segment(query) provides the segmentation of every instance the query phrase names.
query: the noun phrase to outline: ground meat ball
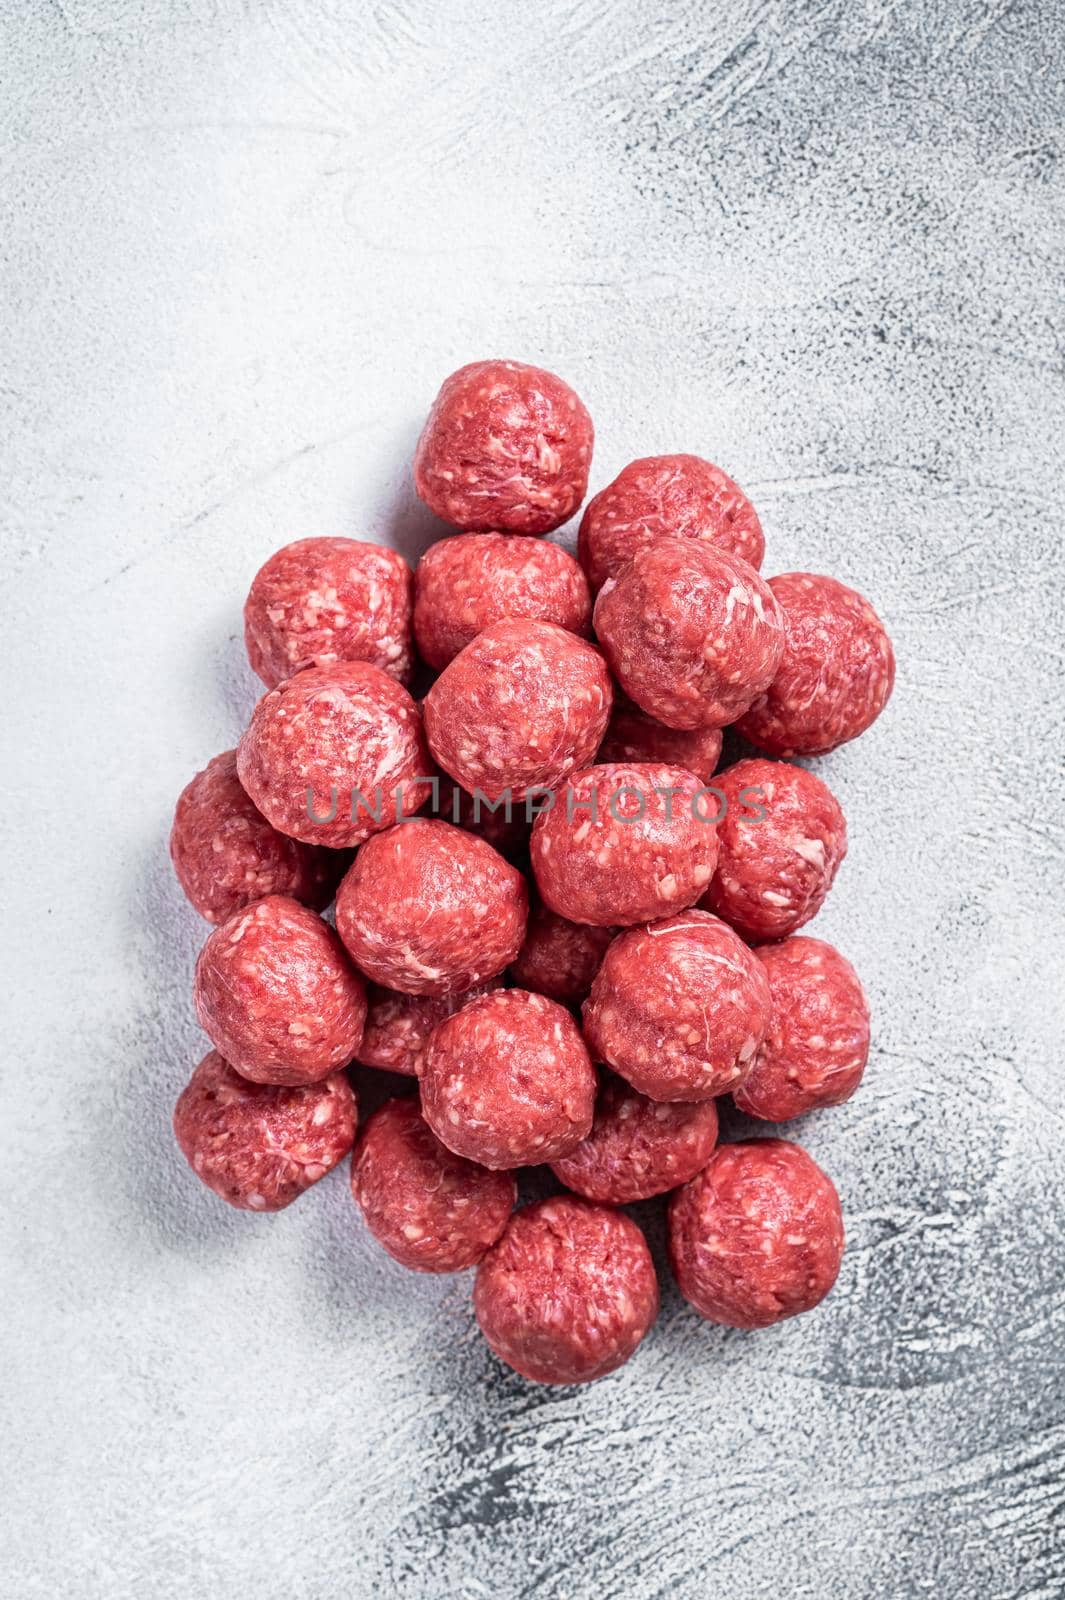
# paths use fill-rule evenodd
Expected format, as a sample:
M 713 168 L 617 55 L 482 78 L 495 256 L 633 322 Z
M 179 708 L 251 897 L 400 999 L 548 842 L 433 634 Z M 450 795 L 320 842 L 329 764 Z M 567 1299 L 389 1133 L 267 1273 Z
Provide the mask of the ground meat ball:
M 500 1241 L 488 1252 L 477 1271 L 473 1310 L 492 1351 L 522 1376 L 540 1383 L 569 1384 L 591 1381 L 616 1369 L 632 1355 L 658 1315 L 659 1295 L 652 1258 L 638 1226 L 622 1212 L 563 1195 L 526 1206 L 513 1215 Z
M 657 1101 L 696 1101 L 709 1099 L 735 1088 L 747 1075 L 770 1022 L 771 1007 L 769 987 L 762 965 L 731 928 L 706 912 L 691 910 L 649 926 L 628 930 L 611 943 L 583 1010 L 583 1029 L 593 1055 L 611 1065 L 639 1090 Z
M 545 997 L 516 988 L 482 995 L 436 1027 L 425 1053 L 421 1077 L 423 1114 L 439 1138 L 454 1152 L 495 1170 L 549 1162 L 571 1150 L 591 1129 L 597 1079 L 580 1032 L 569 1012 Z
M 465 789 L 496 799 L 509 789 L 514 801 L 522 800 L 530 790 L 554 790 L 574 769 L 592 760 L 606 729 L 612 704 L 612 688 L 607 667 L 598 651 L 556 624 L 518 620 L 498 622 L 484 631 L 453 660 L 431 687 L 424 701 L 425 726 L 431 752 L 439 765 Z
M 869 1008 L 860 982 L 851 964 L 830 945 L 817 939 L 798 936 L 757 952 L 769 980 L 772 1003 L 770 1026 L 749 1075 L 733 1096 L 737 1105 L 743 1112 L 770 1121 L 783 1121 L 819 1107 L 841 1104 L 853 1094 L 863 1075 L 869 1051 Z
M 370 1232 L 390 1255 L 406 1268 L 433 1273 L 453 1272 L 475 1265 L 502 1234 L 517 1199 L 516 1181 L 507 1173 L 493 1172 L 457 1156 L 440 1143 L 421 1116 L 416 1099 L 387 1100 L 366 1122 L 353 1157 L 350 1187 Z
M 320 917 L 291 899 L 272 895 L 236 913 L 210 935 L 197 960 L 194 984 L 194 1003 L 199 1022 L 225 1060 L 249 1080 L 278 1086 L 313 1083 L 354 1058 L 360 1042 L 366 1014 L 365 985 L 351 966 L 335 933 Z
M 689 1180 L 706 1164 L 714 1148 L 718 1129 L 717 1110 L 712 1100 L 695 1103 L 658 1103 L 639 1093 L 621 1078 L 606 1074 L 597 1102 L 591 1134 L 567 1156 L 552 1164 L 552 1171 L 564 1185 L 590 1200 L 614 1204 L 628 1204 L 662 1194 Z
M 608 927 L 659 919 L 693 904 L 711 880 L 717 856 L 715 818 L 718 803 L 690 772 L 660 762 L 630 765 L 602 764 L 573 775 L 551 810 L 538 817 L 531 839 L 532 866 L 542 899 L 550 909 L 570 920 Z
M 704 543 L 666 538 L 640 552 L 601 591 L 594 610 L 594 628 L 611 670 L 627 695 L 649 715 L 674 729 L 720 728 L 736 720 L 770 684 L 779 666 L 784 631 L 777 601 L 758 573 L 741 559 Z
M 758 570 L 764 557 L 764 536 L 754 507 L 736 483 L 718 467 L 694 455 L 675 454 L 643 458 L 632 462 L 587 504 L 580 526 L 578 554 L 594 591 L 618 571 L 641 549 L 663 537 L 681 537 L 704 541 L 738 556 Z
M 720 843 L 717 868 L 702 905 L 727 921 L 751 943 L 783 939 L 817 915 L 847 849 L 846 823 L 840 806 L 822 780 L 809 771 L 790 764 L 746 758 L 719 775 L 714 783 L 726 796 L 726 814 L 717 829 Z
M 624 697 L 615 693 L 614 706 L 607 732 L 598 753 L 600 763 L 626 763 L 663 762 L 684 768 L 706 781 L 712 776 L 720 758 L 723 734 L 719 728 L 684 730 L 672 729 L 648 716 Z
M 239 779 L 260 811 L 284 834 L 309 842 L 341 848 L 357 845 L 375 831 L 394 825 L 399 810 L 412 815 L 429 799 L 429 761 L 417 708 L 405 689 L 377 667 L 351 661 L 326 668 L 307 668 L 261 698 L 237 750 Z
M 170 853 L 181 888 L 194 908 L 211 923 L 219 923 L 252 901 L 274 894 L 289 896 L 319 911 L 329 904 L 349 858 L 346 854 L 302 843 L 280 833 L 259 813 L 237 778 L 236 751 L 228 751 L 216 757 L 188 783 L 178 799 L 170 839 Z
M 476 996 L 501 986 L 499 980 L 492 981 L 460 995 L 438 997 L 406 994 L 375 985 L 369 987 L 367 1018 L 356 1060 L 362 1065 L 413 1077 L 420 1073 L 425 1047 L 435 1026 Z
M 438 820 L 416 818 L 374 837 L 362 847 L 338 891 L 335 922 L 342 941 L 360 970 L 379 984 L 408 993 L 438 995 L 463 993 L 503 971 L 521 947 L 528 914 L 528 896 L 524 876 L 481 839 Z
M 205 1185 L 235 1208 L 257 1211 L 281 1211 L 340 1162 L 352 1147 L 356 1124 L 356 1101 L 347 1078 L 339 1072 L 313 1084 L 284 1087 L 255 1084 L 243 1078 L 214 1050 L 200 1062 L 176 1104 L 172 1122 L 177 1142 L 190 1166 Z
M 412 579 L 410 568 L 399 553 L 373 543 L 338 537 L 314 537 L 293 542 L 272 555 L 255 576 L 244 609 L 246 647 L 252 668 L 270 689 L 307 666 L 328 666 L 341 661 L 366 661 L 405 682 L 412 669 L 411 627 Z
M 613 934 L 613 929 L 574 923 L 539 905 L 531 913 L 524 943 L 510 970 L 511 978 L 521 987 L 546 995 L 562 1004 L 575 1004 L 585 997 Z
M 704 1319 L 728 1326 L 751 1329 L 767 1326 L 815 1307 L 829 1292 L 838 1275 L 845 1243 L 839 1197 L 832 1182 L 804 1150 L 786 1140 L 766 1139 L 720 1146 L 704 1169 L 672 1198 L 669 1215 L 670 1262 L 682 1294 Z
M 511 361 L 491 360 L 469 364 L 445 379 L 417 444 L 414 461 L 415 491 L 436 515 L 462 529 L 536 535 L 548 532 L 565 522 L 578 508 L 586 491 L 594 440 L 592 420 L 576 393 L 553 373 Z
M 863 733 L 882 712 L 894 687 L 895 663 L 891 641 L 872 607 L 861 595 L 830 577 L 789 572 L 768 580 L 783 614 L 785 644 L 776 676 L 741 719 L 739 732 L 756 745 L 775 756 L 812 755 L 828 752 Z
M 475 834 L 509 859 L 520 859 L 527 854 L 533 818 L 539 805 L 538 801 L 513 800 L 508 803 L 506 796 L 491 802 L 483 793 L 475 798 L 446 774 L 439 774 L 436 805 L 431 800 L 427 809 L 436 817 Z
M 441 670 L 486 627 L 505 618 L 549 621 L 584 637 L 590 632 L 591 598 L 585 575 L 573 557 L 557 545 L 531 538 L 488 533 L 463 535 L 439 541 L 424 554 L 415 572 L 414 632 L 419 653 L 428 666 Z

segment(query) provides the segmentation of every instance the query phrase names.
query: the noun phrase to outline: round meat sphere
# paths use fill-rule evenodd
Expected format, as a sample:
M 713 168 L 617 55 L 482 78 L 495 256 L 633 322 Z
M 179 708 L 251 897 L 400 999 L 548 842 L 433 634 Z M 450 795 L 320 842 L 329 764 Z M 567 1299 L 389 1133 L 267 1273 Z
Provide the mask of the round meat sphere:
M 441 1144 L 422 1117 L 416 1100 L 395 1098 L 384 1103 L 365 1123 L 352 1159 L 351 1190 L 371 1234 L 398 1263 L 414 1270 L 433 1273 L 453 1272 L 475 1265 L 502 1234 L 517 1200 L 516 1184 L 511 1174 L 490 1171 L 454 1154 Z
M 612 685 L 604 659 L 592 646 L 556 624 L 524 620 L 502 621 L 486 629 L 458 654 L 430 688 L 423 705 L 428 745 L 437 763 L 466 790 L 496 800 L 509 791 L 512 801 L 522 801 L 530 791 L 552 791 L 575 769 L 592 760 L 606 729 L 612 705 Z
M 425 1052 L 420 1079 L 423 1113 L 436 1135 L 455 1153 L 495 1170 L 550 1162 L 574 1147 L 591 1129 L 597 1081 L 584 1041 L 570 1013 L 547 997 L 512 988 L 479 996 L 436 1027 Z
M 344 661 L 366 661 L 405 683 L 411 672 L 412 571 L 397 552 L 374 543 L 341 537 L 312 537 L 293 542 L 273 554 L 256 574 L 244 607 L 245 639 L 250 664 L 269 689 L 306 667 L 331 665 Z
M 819 1107 L 837 1105 L 849 1099 L 861 1080 L 868 1057 L 870 1038 L 868 1002 L 852 965 L 830 944 L 799 935 L 757 951 L 769 982 L 773 1010 L 769 1027 L 749 1075 L 734 1092 L 735 1104 L 745 1113 L 773 1122 L 783 1121 Z
M 438 1023 L 455 1012 L 478 994 L 488 992 L 501 986 L 498 978 L 460 995 L 440 996 L 410 995 L 375 985 L 369 987 L 366 1024 L 356 1058 L 360 1065 L 408 1076 L 419 1076 L 428 1039 Z
M 569 920 L 604 927 L 629 925 L 665 917 L 695 903 L 711 880 L 717 856 L 716 803 L 692 773 L 661 762 L 629 765 L 603 764 L 575 773 L 550 810 L 538 816 L 531 838 L 532 866 L 542 901 L 553 911 Z
M 606 1075 L 597 1100 L 592 1131 L 569 1155 L 551 1164 L 555 1176 L 568 1188 L 590 1200 L 618 1205 L 633 1203 L 672 1190 L 692 1178 L 708 1161 L 717 1140 L 718 1116 L 713 1100 L 691 1103 L 660 1103 L 647 1098 L 618 1076 Z
M 672 454 L 642 458 L 628 464 L 611 483 L 590 499 L 580 523 L 578 557 L 595 591 L 619 571 L 639 551 L 662 537 L 681 537 L 704 541 L 738 556 L 758 570 L 764 557 L 764 537 L 754 506 L 735 482 L 720 467 L 691 454 Z
M 286 895 L 318 911 L 329 905 L 349 858 L 346 854 L 299 842 L 277 831 L 258 811 L 238 780 L 235 749 L 217 756 L 185 786 L 177 803 L 168 846 L 179 883 L 192 906 L 209 922 L 217 924 L 253 901 L 274 894 Z
M 640 1229 L 625 1213 L 571 1196 L 559 1196 L 534 1203 L 514 1212 L 504 1233 L 478 1266 L 473 1295 L 475 1315 L 492 1351 L 523 1377 L 544 1384 L 576 1384 L 604 1376 L 628 1361 L 652 1325 L 660 1308 L 658 1286 L 652 1258 Z
M 615 693 L 614 706 L 605 737 L 600 747 L 597 758 L 600 763 L 625 763 L 662 762 L 685 768 L 708 783 L 720 759 L 723 737 L 720 728 L 681 730 L 669 728 L 650 717 L 624 697 Z
M 283 833 L 300 840 L 340 848 L 358 845 L 375 831 L 392 826 L 400 813 L 414 814 L 429 798 L 429 759 L 416 706 L 407 691 L 391 677 L 369 663 L 351 662 L 303 670 L 260 699 L 237 751 L 238 778 L 259 810 Z
M 844 1231 L 839 1198 L 833 1183 L 807 1153 L 796 1144 L 780 1139 L 761 1139 L 720 1146 L 702 1171 L 674 1195 L 669 1208 L 669 1251 L 671 1266 L 681 1293 L 706 1321 L 744 1329 L 763 1328 L 815 1307 L 828 1293 L 838 1277 L 844 1246 Z
M 558 545 L 532 538 L 488 533 L 461 535 L 440 540 L 425 552 L 415 572 L 414 632 L 419 654 L 429 666 L 440 671 L 487 626 L 505 619 L 526 619 L 551 622 L 584 637 L 590 632 L 591 600 L 587 580 L 576 560 Z
M 365 984 L 351 966 L 335 933 L 318 915 L 288 897 L 269 896 L 240 911 L 213 931 L 200 953 L 195 969 L 194 1002 L 199 1022 L 223 1058 L 253 1082 L 291 1086 L 315 1082 L 353 1059 L 361 1039 L 366 1013 Z
M 487 360 L 466 365 L 444 380 L 414 452 L 414 478 L 417 494 L 436 515 L 461 529 L 537 535 L 556 529 L 577 510 L 585 495 L 594 441 L 593 421 L 575 392 L 557 376 L 540 368 L 505 360 Z
M 823 903 L 847 850 L 846 822 L 839 804 L 823 781 L 810 771 L 790 764 L 753 758 L 739 761 L 719 775 L 715 785 L 725 796 L 725 814 L 718 826 L 719 852 L 716 870 L 702 905 L 724 919 L 751 943 L 783 939 L 813 918 Z
M 524 942 L 510 969 L 510 977 L 520 987 L 543 994 L 563 1004 L 575 1004 L 585 997 L 613 934 L 613 929 L 572 922 L 538 904 L 531 913 Z
M 747 1076 L 769 1024 L 771 1009 L 769 985 L 762 965 L 732 929 L 704 911 L 690 910 L 649 926 L 631 929 L 617 937 L 608 949 L 583 1010 L 584 1035 L 594 1056 L 612 1066 L 638 1090 L 659 1102 L 708 1100 L 735 1088 Z
M 521 947 L 528 914 L 528 895 L 524 876 L 481 839 L 441 821 L 417 818 L 367 840 L 339 888 L 336 909 L 337 932 L 359 969 L 378 984 L 409 993 L 435 996 L 462 993 L 503 971 Z
M 281 1211 L 339 1163 L 352 1148 L 356 1125 L 356 1100 L 345 1074 L 337 1072 L 315 1083 L 289 1087 L 256 1084 L 239 1075 L 217 1052 L 211 1051 L 199 1064 L 175 1105 L 173 1125 L 177 1143 L 193 1171 L 208 1188 L 239 1210 Z
M 594 609 L 594 629 L 611 669 L 626 694 L 647 714 L 674 729 L 719 728 L 734 722 L 771 683 L 780 663 L 784 637 L 780 609 L 771 589 L 753 568 L 739 558 L 705 543 L 669 538 L 644 548 L 601 590 Z
M 760 748 L 775 756 L 825 754 L 864 732 L 883 711 L 894 686 L 895 662 L 891 641 L 881 621 L 865 597 L 832 578 L 806 573 L 787 573 L 768 580 L 783 615 L 784 648 L 776 675 L 739 721 L 739 732 Z

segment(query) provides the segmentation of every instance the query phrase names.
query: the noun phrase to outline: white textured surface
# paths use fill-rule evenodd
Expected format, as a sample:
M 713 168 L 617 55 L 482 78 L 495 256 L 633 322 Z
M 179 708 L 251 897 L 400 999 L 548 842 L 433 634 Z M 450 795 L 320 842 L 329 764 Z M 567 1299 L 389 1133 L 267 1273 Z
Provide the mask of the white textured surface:
M 547 0 L 543 6 L 416 0 L 0 0 L 0 279 L 4 300 L 0 390 L 4 565 L 4 1038 L 3 1589 L 13 1596 L 282 1600 L 386 1594 L 643 1600 L 706 1596 L 1061 1596 L 1063 1459 L 1062 1112 L 1063 365 L 1060 13 L 1053 0 L 827 0 L 820 4 Z M 716 458 L 755 495 L 769 536 L 766 569 L 825 568 L 869 593 L 893 630 L 901 665 L 894 704 L 868 737 L 820 764 L 849 812 L 853 849 L 815 933 L 836 940 L 866 978 L 875 1011 L 875 1054 L 858 1099 L 800 1130 L 841 1186 L 851 1245 L 838 1289 L 820 1313 L 754 1337 L 701 1327 L 667 1286 L 660 1326 L 629 1368 L 585 1391 L 539 1391 L 500 1371 L 471 1330 L 467 1281 L 425 1282 L 389 1264 L 361 1232 L 340 1173 L 276 1220 L 232 1214 L 194 1183 L 170 1143 L 170 1104 L 202 1046 L 189 1006 L 190 967 L 205 929 L 181 903 L 164 853 L 171 803 L 189 774 L 235 737 L 255 695 L 239 644 L 239 607 L 254 568 L 279 543 L 310 532 L 368 532 L 416 551 L 428 533 L 408 490 L 409 451 L 437 381 L 461 360 L 497 354 L 544 362 L 575 382 L 597 421 L 596 488 L 634 453 L 691 448 Z

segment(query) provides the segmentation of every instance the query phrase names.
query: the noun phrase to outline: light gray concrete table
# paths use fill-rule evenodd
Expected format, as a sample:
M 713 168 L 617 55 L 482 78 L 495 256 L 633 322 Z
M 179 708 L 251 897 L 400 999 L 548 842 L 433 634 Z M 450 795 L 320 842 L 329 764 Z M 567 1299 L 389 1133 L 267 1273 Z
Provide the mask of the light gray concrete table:
M 730 1596 L 1040 1597 L 1062 1596 L 1062 1114 L 1063 360 L 1062 49 L 1054 0 L 824 0 L 820 3 L 446 0 L 1 0 L 0 23 L 4 845 L 2 1588 L 18 1600 L 376 1596 L 653 1600 Z M 843 1192 L 850 1245 L 838 1290 L 817 1314 L 754 1337 L 701 1326 L 667 1286 L 660 1326 L 628 1368 L 586 1391 L 527 1387 L 489 1358 L 470 1320 L 468 1280 L 424 1281 L 391 1265 L 362 1232 L 340 1172 L 277 1219 L 232 1214 L 193 1183 L 170 1142 L 170 1105 L 203 1045 L 189 1009 L 190 968 L 204 931 L 173 885 L 164 846 L 174 795 L 204 759 L 234 742 L 256 693 L 241 653 L 240 606 L 253 570 L 276 545 L 309 532 L 363 532 L 415 553 L 430 533 L 408 487 L 410 448 L 436 383 L 459 362 L 493 353 L 543 362 L 575 382 L 599 428 L 594 487 L 637 453 L 690 448 L 722 462 L 755 496 L 768 532 L 767 570 L 827 569 L 870 594 L 892 629 L 901 662 L 895 700 L 873 732 L 821 764 L 850 816 L 852 850 L 816 932 L 836 941 L 864 974 L 875 1013 L 875 1049 L 861 1093 L 798 1131 Z

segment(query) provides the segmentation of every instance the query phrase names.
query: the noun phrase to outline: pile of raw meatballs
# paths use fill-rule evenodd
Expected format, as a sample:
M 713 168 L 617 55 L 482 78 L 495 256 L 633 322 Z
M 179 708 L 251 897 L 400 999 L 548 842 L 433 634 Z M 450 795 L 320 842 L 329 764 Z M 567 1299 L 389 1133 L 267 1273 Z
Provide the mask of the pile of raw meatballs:
M 476 1266 L 474 1312 L 492 1350 L 527 1379 L 579 1383 L 613 1371 L 635 1351 L 658 1313 L 659 1283 L 642 1231 L 620 1206 L 668 1192 L 669 1260 L 683 1296 L 711 1323 L 762 1328 L 817 1305 L 837 1278 L 845 1235 L 833 1182 L 797 1143 L 774 1137 L 718 1145 L 718 1096 L 773 1124 L 847 1099 L 861 1080 L 869 1045 L 869 1011 L 855 970 L 830 944 L 796 934 L 819 910 L 847 848 L 844 814 L 823 780 L 788 758 L 820 755 L 863 733 L 887 703 L 895 671 L 890 639 L 867 600 L 833 578 L 800 572 L 762 579 L 763 534 L 751 501 L 719 467 L 689 454 L 635 460 L 585 506 L 576 558 L 543 539 L 582 505 L 593 451 L 593 423 L 576 393 L 552 373 L 504 360 L 464 366 L 443 384 L 417 445 L 413 474 L 420 499 L 458 532 L 431 545 L 413 573 L 395 551 L 340 536 L 302 539 L 273 554 L 254 578 L 245 608 L 247 653 L 267 688 L 237 749 L 215 757 L 179 797 L 170 848 L 184 894 L 214 927 L 195 966 L 195 1011 L 213 1046 L 176 1102 L 175 1136 L 196 1176 L 231 1205 L 264 1212 L 284 1208 L 352 1152 L 351 1191 L 372 1236 L 403 1266 L 437 1274 Z M 351 1066 L 407 1075 L 415 1092 L 387 1100 L 359 1130 Z M 517 1169 L 546 1166 L 563 1191 L 515 1210 Z M 715 776 L 726 726 L 770 758 L 740 759 Z

